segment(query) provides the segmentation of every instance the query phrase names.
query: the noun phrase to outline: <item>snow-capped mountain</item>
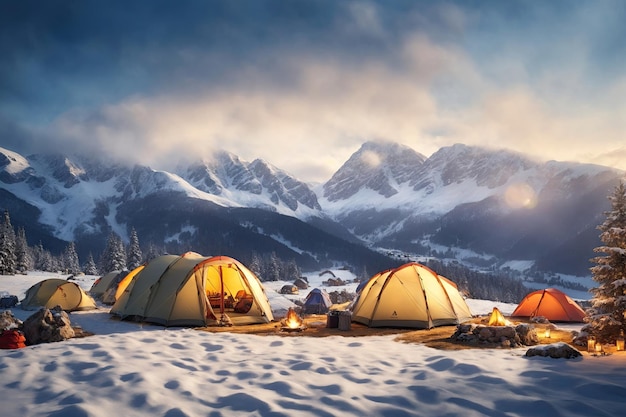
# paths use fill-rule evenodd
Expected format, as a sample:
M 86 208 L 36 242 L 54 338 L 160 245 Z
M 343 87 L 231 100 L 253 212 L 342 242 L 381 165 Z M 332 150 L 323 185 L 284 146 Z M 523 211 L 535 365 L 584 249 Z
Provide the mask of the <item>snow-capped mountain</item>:
M 235 155 L 224 151 L 216 151 L 212 158 L 179 165 L 176 171 L 183 178 L 196 188 L 216 196 L 220 196 L 237 205 L 266 209 L 301 218 L 320 215 L 321 208 L 314 193 L 309 186 L 283 171 L 258 158 L 249 164 Z
M 0 208 L 9 209 L 13 223 L 25 227 L 30 241 L 59 246 L 73 239 L 79 248 L 98 254 L 111 230 L 126 238 L 133 226 L 143 241 L 170 245 L 173 251 L 193 250 L 206 254 L 224 253 L 245 258 L 253 251 L 274 252 L 287 259 L 293 258 L 303 265 L 318 267 L 324 262 L 369 263 L 372 271 L 389 261 L 379 256 L 382 248 L 418 256 L 460 257 L 467 252 L 476 266 L 495 268 L 520 259 L 542 270 L 586 275 L 593 248 L 599 244 L 597 229 L 608 206 L 607 197 L 624 172 L 601 166 L 551 161 L 544 163 L 513 152 L 458 145 L 442 148 L 428 158 L 408 147 L 390 142 L 367 142 L 323 185 L 316 189 L 260 159 L 247 162 L 228 152 L 216 152 L 212 158 L 183 163 L 172 173 L 140 165 L 128 166 L 100 157 L 68 155 L 34 155 L 26 157 L 0 147 Z
M 580 192 L 618 174 L 616 170 L 600 166 L 558 162 L 540 163 L 515 152 L 474 147 L 459 144 L 442 148 L 428 158 L 407 147 L 393 143 L 377 142 L 367 142 L 351 157 L 323 187 L 323 194 L 320 199 L 324 212 L 339 220 L 349 217 L 355 213 L 374 209 L 378 212 L 397 210 L 426 218 L 439 217 L 464 204 L 476 203 L 492 197 L 506 203 L 499 210 L 511 210 L 523 207 L 534 207 L 539 199 L 557 200 Z
M 472 250 L 476 257 L 494 257 L 502 260 L 525 259 L 554 268 L 553 261 L 558 257 L 563 264 L 559 268 L 561 272 L 585 273 L 593 253 L 591 249 L 599 242 L 595 228 L 602 220 L 603 213 L 608 207 L 606 197 L 624 172 L 602 166 L 554 161 L 543 163 L 514 152 L 473 147 L 459 144 L 442 148 L 427 159 L 407 147 L 385 142 L 365 144 L 344 164 L 324 187 L 320 203 L 325 213 L 374 247 L 384 247 L 412 253 L 430 253 L 438 247 Z
M 247 261 L 253 253 L 275 253 L 285 260 L 294 259 L 304 268 L 317 268 L 339 262 L 358 264 L 363 258 L 372 270 L 390 266 L 389 259 L 365 247 L 340 226 L 322 216 L 316 196 L 307 185 L 259 159 L 247 164 L 232 154 L 220 153 L 212 160 L 190 164 L 180 171 L 189 181 L 175 174 L 138 165 L 127 166 L 108 160 L 78 155 L 34 155 L 26 157 L 0 147 L 0 208 L 9 210 L 14 227 L 24 227 L 31 246 L 40 242 L 48 249 L 59 253 L 69 241 L 74 241 L 81 257 L 91 252 L 96 258 L 104 247 L 108 235 L 112 230 L 126 240 L 133 227 L 145 244 L 154 243 L 173 252 L 192 250 L 205 254 L 227 254 Z M 303 222 L 297 217 L 308 218 L 315 226 Z
M 142 198 L 158 192 L 176 192 L 224 205 L 231 205 L 230 201 L 203 192 L 193 187 L 176 175 L 142 166 L 129 167 L 102 159 L 84 156 L 68 156 L 59 154 L 47 155 L 33 155 L 27 158 L 10 151 L 0 148 L 0 160 L 2 188 L 40 211 L 40 217 L 36 220 L 52 230 L 54 237 L 67 241 L 71 241 L 84 234 L 94 234 L 111 229 L 126 237 L 127 233 L 123 226 L 117 222 L 115 214 L 119 205 L 132 200 Z
M 367 142 L 355 153 L 349 159 L 323 186 L 323 196 L 327 203 L 327 208 L 338 201 L 361 200 L 357 194 L 373 194 L 388 199 L 398 194 L 402 188 L 402 185 L 410 181 L 427 158 L 408 147 L 395 143 Z

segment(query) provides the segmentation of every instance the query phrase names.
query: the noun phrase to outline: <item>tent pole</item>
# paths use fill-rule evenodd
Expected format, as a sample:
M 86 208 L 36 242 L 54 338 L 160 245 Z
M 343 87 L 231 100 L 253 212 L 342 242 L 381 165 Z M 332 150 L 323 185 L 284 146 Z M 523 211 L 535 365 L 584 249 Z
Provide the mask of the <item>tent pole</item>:
M 220 282 L 221 286 L 220 293 L 220 304 L 221 314 L 223 317 L 224 313 L 224 287 L 223 274 L 222 267 L 220 264 L 219 268 Z

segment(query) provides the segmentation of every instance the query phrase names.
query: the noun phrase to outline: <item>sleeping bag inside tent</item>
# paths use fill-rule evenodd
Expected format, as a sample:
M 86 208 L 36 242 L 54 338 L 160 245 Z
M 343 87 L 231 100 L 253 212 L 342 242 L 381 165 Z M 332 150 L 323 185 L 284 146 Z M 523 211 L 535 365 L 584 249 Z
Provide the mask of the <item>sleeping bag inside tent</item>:
M 86 294 L 79 285 L 73 282 L 62 279 L 53 278 L 44 280 L 30 287 L 26 292 L 25 297 L 21 302 L 21 308 L 25 310 L 35 310 L 44 307 L 50 309 L 59 306 L 66 311 L 87 310 L 96 309 L 96 304 L 92 297 Z
M 260 281 L 249 269 L 235 259 L 226 256 L 204 257 L 196 253 L 189 252 L 181 256 L 173 255 L 164 255 L 151 260 L 128 282 L 110 312 L 121 318 L 155 323 L 167 326 L 200 326 L 266 323 L 273 320 L 270 304 Z
M 511 315 L 511 317 L 523 317 L 532 318 L 538 316 L 542 316 L 550 321 L 557 322 L 583 322 L 586 315 L 585 311 L 573 300 L 560 290 L 553 288 L 547 288 L 547 289 L 535 291 L 528 294 L 520 303 Z
M 408 263 L 397 268 L 381 272 L 373 276 L 361 290 L 358 294 L 352 309 L 352 320 L 372 327 L 403 327 L 425 329 L 437 326 L 458 324 L 471 318 L 471 311 L 454 283 L 446 278 L 437 274 L 426 266 L 416 263 Z

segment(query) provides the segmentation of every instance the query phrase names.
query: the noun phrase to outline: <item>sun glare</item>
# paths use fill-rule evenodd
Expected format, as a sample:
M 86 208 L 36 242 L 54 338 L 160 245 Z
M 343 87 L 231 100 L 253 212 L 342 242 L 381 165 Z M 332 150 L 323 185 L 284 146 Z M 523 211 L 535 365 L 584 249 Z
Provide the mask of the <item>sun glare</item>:
M 525 183 L 517 183 L 508 187 L 505 193 L 504 197 L 507 205 L 513 209 L 524 208 L 534 208 L 537 204 L 537 197 L 535 191 L 531 186 Z

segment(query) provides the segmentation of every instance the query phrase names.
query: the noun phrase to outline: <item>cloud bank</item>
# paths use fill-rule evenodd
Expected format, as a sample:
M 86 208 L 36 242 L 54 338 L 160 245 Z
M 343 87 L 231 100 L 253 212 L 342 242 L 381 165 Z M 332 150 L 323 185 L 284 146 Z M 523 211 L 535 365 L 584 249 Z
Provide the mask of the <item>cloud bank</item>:
M 525 2 L 365 2 L 271 1 L 247 2 L 153 1 L 121 7 L 119 3 L 88 1 L 36 7 L 28 1 L 5 5 L 0 22 L 0 53 L 7 58 L 0 66 L 0 142 L 19 151 L 39 152 L 47 147 L 105 153 L 165 168 L 182 156 L 209 154 L 214 149 L 225 149 L 249 160 L 259 157 L 306 180 L 325 181 L 365 140 L 386 139 L 403 143 L 426 155 L 454 143 L 506 148 L 549 159 L 600 163 L 626 169 L 623 140 L 626 129 L 626 82 L 625 5 L 618 1 L 529 3 Z

